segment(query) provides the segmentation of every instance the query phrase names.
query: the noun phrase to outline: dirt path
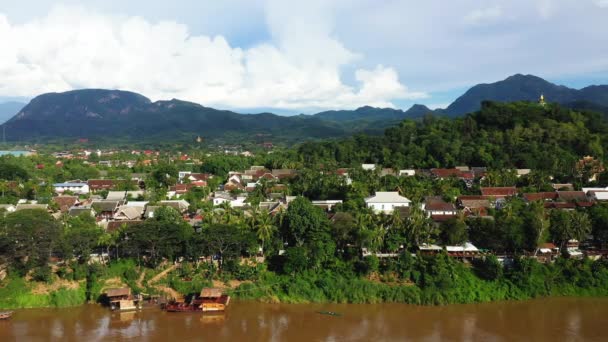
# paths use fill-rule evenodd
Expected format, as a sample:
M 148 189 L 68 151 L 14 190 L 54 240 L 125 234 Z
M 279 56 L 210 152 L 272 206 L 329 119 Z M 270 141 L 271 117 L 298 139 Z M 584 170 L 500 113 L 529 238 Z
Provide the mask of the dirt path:
M 149 286 L 150 285 L 162 279 L 167 276 L 167 274 L 179 267 L 179 264 L 175 264 L 158 274 L 148 281 Z
M 154 287 L 159 290 L 161 292 L 163 292 L 169 296 L 169 299 L 172 299 L 178 301 L 183 301 L 184 299 L 183 295 L 182 295 L 173 289 L 168 287 L 158 285 Z
M 147 270 L 143 269 L 136 283 L 139 288 L 143 288 L 142 282 L 143 282 L 145 275 L 146 271 Z

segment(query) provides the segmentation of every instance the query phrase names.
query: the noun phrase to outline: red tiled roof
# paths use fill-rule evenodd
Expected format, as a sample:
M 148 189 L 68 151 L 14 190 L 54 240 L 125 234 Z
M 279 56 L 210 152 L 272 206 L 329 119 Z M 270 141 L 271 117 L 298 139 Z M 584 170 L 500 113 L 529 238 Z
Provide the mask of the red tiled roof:
M 433 168 L 432 170 L 431 168 L 431 173 L 433 176 L 441 178 L 456 177 L 460 176 L 462 174 L 461 170 L 455 168 L 451 169 Z
M 456 211 L 455 207 L 452 203 L 448 203 L 443 200 L 444 199 L 438 198 L 427 198 L 425 201 L 425 210 L 430 211 Z
M 57 196 L 53 198 L 53 202 L 57 203 L 59 207 L 61 212 L 68 212 L 70 208 L 71 207 L 78 201 L 78 197 L 76 196 Z
M 349 169 L 347 168 L 339 168 L 336 170 L 336 174 L 337 174 L 342 176 L 348 173 L 349 171 Z
M 586 195 L 585 192 L 581 191 L 558 191 L 558 197 L 560 200 L 569 201 L 574 201 L 587 202 L 588 200 Z
M 523 195 L 524 199 L 530 202 L 535 201 L 549 200 L 553 200 L 557 199 L 558 195 L 557 192 L 540 192 L 538 193 L 524 193 Z
M 113 188 L 115 183 L 113 180 L 88 180 L 87 182 L 91 190 L 107 190 Z
M 503 197 L 512 196 L 516 195 L 518 191 L 516 187 L 482 187 L 481 190 L 482 195 L 484 196 Z
M 460 178 L 469 180 L 473 180 L 475 177 L 475 175 L 473 171 L 466 171 L 461 173 Z
M 174 191 L 177 193 L 185 193 L 195 186 L 191 184 L 177 184 L 175 185 L 170 187 L 169 191 Z
M 211 178 L 211 174 L 205 173 L 193 173 L 188 176 L 191 177 L 198 181 L 205 181 Z

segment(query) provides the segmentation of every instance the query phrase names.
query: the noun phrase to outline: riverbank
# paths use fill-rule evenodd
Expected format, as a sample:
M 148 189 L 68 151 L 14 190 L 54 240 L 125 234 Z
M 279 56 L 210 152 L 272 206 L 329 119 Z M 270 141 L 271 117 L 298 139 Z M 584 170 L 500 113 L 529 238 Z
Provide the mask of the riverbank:
M 404 303 L 420 305 L 440 305 L 478 303 L 508 300 L 524 300 L 545 297 L 608 297 L 608 263 L 604 261 L 561 259 L 553 264 L 541 264 L 532 259 L 524 259 L 516 260 L 514 265 L 505 270 L 501 266 L 493 272 L 491 262 L 470 267 L 465 264 L 441 257 L 426 260 L 425 269 L 419 268 L 402 275 L 397 272 L 388 272 L 372 278 L 381 278 L 385 281 L 371 280 L 350 274 L 324 270 L 315 272 L 309 271 L 294 275 L 279 275 L 272 273 L 265 273 L 256 283 L 244 283 L 231 294 L 237 298 L 273 303 Z
M 58 279 L 49 285 L 27 281 L 23 278 L 11 277 L 3 281 L 0 287 L 0 309 L 77 306 L 89 302 L 97 302 L 105 289 L 112 287 L 130 287 L 135 293 L 161 294 L 168 289 L 174 293 L 186 294 L 200 291 L 201 287 L 216 286 L 226 284 L 226 290 L 233 298 L 268 303 L 403 303 L 419 305 L 439 305 L 477 303 L 511 300 L 522 300 L 546 297 L 608 297 L 608 262 L 603 260 L 595 261 L 587 260 L 560 259 L 552 264 L 541 264 L 532 259 L 523 258 L 517 260 L 506 269 L 491 259 L 469 265 L 441 255 L 432 258 L 424 257 L 408 265 L 403 261 L 384 265 L 364 274 L 353 273 L 351 265 L 340 265 L 322 270 L 310 270 L 288 275 L 276 273 L 263 269 L 241 282 L 232 281 L 226 274 L 222 275 L 223 281 L 209 280 L 219 275 L 209 277 L 204 268 L 196 269 L 186 264 L 177 271 L 174 266 L 156 269 L 140 268 L 130 259 L 104 266 L 90 267 L 80 275 L 72 274 L 70 280 Z M 235 288 L 229 287 L 230 283 L 239 285 Z

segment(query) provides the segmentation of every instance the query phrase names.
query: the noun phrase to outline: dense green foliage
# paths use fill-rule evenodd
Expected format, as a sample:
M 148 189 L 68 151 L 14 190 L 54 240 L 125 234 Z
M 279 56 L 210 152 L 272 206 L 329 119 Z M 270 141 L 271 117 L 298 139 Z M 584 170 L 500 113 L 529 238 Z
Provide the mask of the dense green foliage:
M 491 257 L 474 265 L 472 269 L 444 255 L 435 257 L 417 257 L 408 263 L 397 260 L 383 263 L 380 268 L 393 276 L 393 282 L 375 282 L 361 278 L 343 269 L 330 269 L 319 272 L 308 271 L 294 276 L 267 274 L 258 282 L 243 284 L 233 294 L 239 298 L 260 300 L 270 302 L 306 303 L 311 302 L 366 303 L 393 302 L 430 305 L 460 303 L 470 303 L 503 300 L 519 300 L 547 296 L 608 296 L 608 264 L 604 261 L 560 259 L 556 264 L 543 265 L 532 259 L 517 259 L 512 267 L 505 269 Z
M 555 105 L 541 106 L 535 103 L 520 102 L 505 104 L 484 102 L 481 111 L 456 119 L 426 117 L 422 122 L 404 121 L 398 126 L 387 129 L 385 135 L 381 137 L 358 135 L 345 140 L 303 144 L 297 152 L 306 165 L 329 164 L 334 163 L 351 166 L 366 162 L 399 169 L 416 168 L 451 167 L 458 165 L 485 166 L 495 169 L 514 167 L 548 171 L 557 177 L 573 174 L 575 162 L 585 155 L 590 155 L 603 159 L 608 146 L 608 123 L 598 114 L 587 112 L 577 112 Z

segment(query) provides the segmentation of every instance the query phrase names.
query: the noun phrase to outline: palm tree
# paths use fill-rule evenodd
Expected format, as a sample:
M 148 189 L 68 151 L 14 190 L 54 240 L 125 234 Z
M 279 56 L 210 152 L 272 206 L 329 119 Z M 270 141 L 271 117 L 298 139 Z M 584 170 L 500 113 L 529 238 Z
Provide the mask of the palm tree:
M 407 232 L 408 240 L 411 244 L 413 242 L 417 247 L 422 243 L 430 243 L 435 232 L 432 224 L 426 214 L 419 205 L 413 204 L 410 211 L 410 215 L 407 219 L 405 227 Z
M 579 241 L 583 241 L 591 231 L 592 227 L 591 221 L 587 213 L 583 212 L 573 211 L 571 215 L 571 227 L 570 238 L 573 238 Z
M 261 243 L 262 253 L 264 253 L 264 247 L 265 243 L 271 239 L 277 228 L 273 223 L 272 217 L 267 210 L 263 210 L 257 215 L 256 222 L 256 234 Z

